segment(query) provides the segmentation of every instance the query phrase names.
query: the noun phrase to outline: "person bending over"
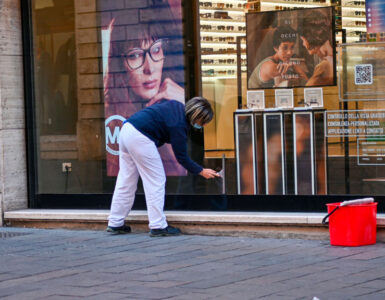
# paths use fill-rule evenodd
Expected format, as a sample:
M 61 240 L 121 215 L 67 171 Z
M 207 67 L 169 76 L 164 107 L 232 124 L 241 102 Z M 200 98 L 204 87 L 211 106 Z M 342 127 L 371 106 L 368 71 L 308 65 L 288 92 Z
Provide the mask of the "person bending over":
M 112 200 L 107 231 L 113 234 L 128 233 L 132 230 L 130 226 L 123 224 L 133 205 L 139 177 L 142 179 L 145 195 L 149 221 L 150 236 L 162 236 L 177 235 L 181 233 L 179 229 L 169 226 L 163 211 L 164 205 L 166 176 L 160 155 L 157 149 L 165 143 L 170 143 L 179 163 L 191 173 L 200 175 L 207 179 L 219 177 L 216 171 L 201 166 L 189 158 L 187 151 L 187 134 L 191 127 L 199 129 L 209 123 L 213 117 L 213 111 L 207 99 L 200 97 L 194 97 L 188 101 L 186 105 L 174 100 L 161 101 L 135 113 L 125 121 L 119 136 L 120 149 L 119 154 L 119 163 L 120 167 Z

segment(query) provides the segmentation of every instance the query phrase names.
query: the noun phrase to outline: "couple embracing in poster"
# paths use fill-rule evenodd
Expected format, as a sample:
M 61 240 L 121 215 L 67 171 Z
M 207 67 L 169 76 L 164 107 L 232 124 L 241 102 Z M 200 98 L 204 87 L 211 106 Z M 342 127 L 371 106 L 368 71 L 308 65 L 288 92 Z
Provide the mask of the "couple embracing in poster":
M 253 89 L 286 87 L 317 86 L 335 85 L 335 60 L 334 49 L 335 41 L 333 33 L 333 10 L 331 6 L 323 8 L 265 12 L 261 13 L 252 13 L 247 15 L 248 75 L 248 88 Z

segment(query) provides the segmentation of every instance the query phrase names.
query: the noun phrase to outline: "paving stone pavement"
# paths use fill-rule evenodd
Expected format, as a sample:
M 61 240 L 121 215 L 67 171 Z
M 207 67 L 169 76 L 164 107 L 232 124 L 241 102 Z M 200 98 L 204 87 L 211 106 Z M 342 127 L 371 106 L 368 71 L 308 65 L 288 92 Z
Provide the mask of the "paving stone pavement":
M 205 236 L 184 235 L 176 237 L 151 238 L 144 233 L 113 236 L 101 231 L 46 230 L 42 229 L 11 228 L 0 227 L 0 299 L 104 299 L 289 299 L 381 299 L 385 299 L 385 244 L 378 243 L 374 245 L 362 247 L 331 247 L 328 241 L 288 239 L 265 239 L 241 237 Z

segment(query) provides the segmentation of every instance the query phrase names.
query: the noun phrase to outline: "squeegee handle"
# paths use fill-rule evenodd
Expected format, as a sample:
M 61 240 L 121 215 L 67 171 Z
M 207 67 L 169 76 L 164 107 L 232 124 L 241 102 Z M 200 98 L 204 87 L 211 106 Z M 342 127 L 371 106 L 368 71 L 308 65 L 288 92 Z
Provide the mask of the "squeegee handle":
M 364 199 L 359 199 L 355 200 L 345 201 L 340 204 L 340 206 L 355 205 L 361 204 L 365 204 L 374 202 L 374 199 L 372 198 L 362 198 Z

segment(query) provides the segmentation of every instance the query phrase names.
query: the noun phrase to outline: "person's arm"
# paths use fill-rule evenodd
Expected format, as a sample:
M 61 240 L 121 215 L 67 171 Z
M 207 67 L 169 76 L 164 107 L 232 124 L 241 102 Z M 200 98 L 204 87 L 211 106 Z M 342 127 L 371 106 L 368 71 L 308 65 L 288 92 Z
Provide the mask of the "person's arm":
M 195 162 L 188 156 L 187 151 L 187 136 L 185 128 L 181 127 L 172 127 L 168 130 L 170 130 L 170 142 L 176 158 L 179 163 L 186 169 L 190 172 L 194 174 L 198 174 L 202 176 L 207 179 L 217 177 L 220 175 L 215 171 L 211 169 L 206 169 L 201 166 Z
M 325 74 L 327 71 L 328 66 L 328 62 L 327 61 L 323 61 L 315 67 L 313 74 L 308 81 L 307 80 L 306 86 L 312 86 L 317 85 L 324 84 L 324 80 L 323 78 Z
M 294 71 L 298 74 L 299 74 L 300 78 L 306 80 L 307 82 L 308 78 L 308 77 L 305 72 L 303 68 L 303 64 L 297 65 L 298 64 L 294 64 L 293 67 Z M 306 67 L 305 65 L 304 67 Z
M 272 61 L 266 61 L 266 62 L 262 64 L 260 72 L 260 79 L 264 81 L 265 82 L 269 81 L 276 77 L 286 74 L 290 66 L 288 63 L 281 62 L 277 64 Z

